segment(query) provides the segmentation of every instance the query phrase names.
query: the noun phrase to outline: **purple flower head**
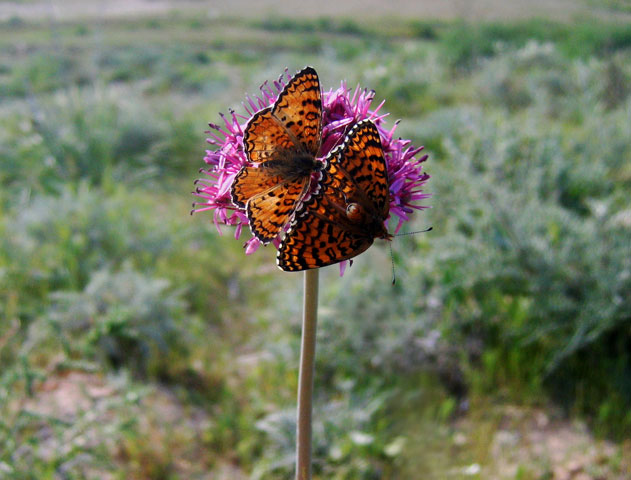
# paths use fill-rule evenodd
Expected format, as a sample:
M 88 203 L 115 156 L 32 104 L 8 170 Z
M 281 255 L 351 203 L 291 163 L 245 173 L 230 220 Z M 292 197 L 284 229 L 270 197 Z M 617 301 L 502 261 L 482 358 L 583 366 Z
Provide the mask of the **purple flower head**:
M 428 208 L 417 203 L 429 196 L 421 189 L 430 176 L 422 171 L 422 163 L 427 159 L 427 155 L 418 156 L 424 147 L 414 147 L 411 142 L 394 136 L 398 121 L 388 128 L 384 122 L 388 114 L 381 112 L 383 101 L 372 110 L 374 92 L 359 88 L 349 89 L 344 80 L 338 89 L 322 93 L 322 130 L 320 154 L 323 158 L 334 148 L 341 143 L 352 126 L 364 119 L 371 119 L 379 132 L 388 170 L 390 197 L 390 214 L 398 218 L 394 233 L 398 232 L 413 211 Z M 220 113 L 222 124 L 210 124 L 207 142 L 216 149 L 207 151 L 203 161 L 210 167 L 199 171 L 206 176 L 195 181 L 197 189 L 192 193 L 200 200 L 194 203 L 192 213 L 208 210 L 213 211 L 215 225 L 221 235 L 220 225 L 236 225 L 235 238 L 240 238 L 243 231 L 249 232 L 247 215 L 244 210 L 235 207 L 231 198 L 231 187 L 236 175 L 248 161 L 243 146 L 243 133 L 249 119 L 258 111 L 274 104 L 285 85 L 291 77 L 286 70 L 279 80 L 271 84 L 267 82 L 260 87 L 260 95 L 247 97 L 243 104 L 246 115 L 239 114 L 231 110 L 227 116 Z M 246 255 L 255 252 L 261 244 L 260 240 L 253 236 L 244 245 Z M 281 239 L 277 238 L 272 243 L 278 248 Z M 347 262 L 343 261 L 340 266 L 342 274 Z

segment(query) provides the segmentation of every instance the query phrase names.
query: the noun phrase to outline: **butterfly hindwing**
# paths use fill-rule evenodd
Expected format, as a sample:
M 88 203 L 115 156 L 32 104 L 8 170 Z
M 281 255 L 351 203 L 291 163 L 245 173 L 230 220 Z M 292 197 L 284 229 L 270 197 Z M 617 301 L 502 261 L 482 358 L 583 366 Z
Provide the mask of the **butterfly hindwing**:
M 266 244 L 276 238 L 296 208 L 297 204 L 304 195 L 309 185 L 308 178 L 299 178 L 276 185 L 275 187 L 264 193 L 251 198 L 247 203 L 246 210 L 251 230 L 257 238 Z
M 358 234 L 345 227 L 344 215 L 333 204 L 327 204 L 327 197 L 318 195 L 313 197 L 300 216 L 295 219 L 287 233 L 278 251 L 277 260 L 278 266 L 284 271 L 299 271 L 327 266 L 354 257 L 369 248 L 373 242 L 373 238 Z

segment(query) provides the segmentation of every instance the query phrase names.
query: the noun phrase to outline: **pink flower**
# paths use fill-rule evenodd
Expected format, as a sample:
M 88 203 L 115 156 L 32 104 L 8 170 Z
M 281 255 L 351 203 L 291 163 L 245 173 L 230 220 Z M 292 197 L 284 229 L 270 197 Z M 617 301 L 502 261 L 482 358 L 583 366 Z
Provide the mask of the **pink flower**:
M 339 88 L 322 93 L 322 143 L 320 154 L 324 157 L 336 146 L 340 144 L 351 127 L 360 120 L 371 119 L 378 129 L 388 169 L 389 188 L 391 196 L 390 213 L 399 219 L 393 233 L 398 232 L 405 221 L 410 220 L 410 213 L 427 207 L 417 203 L 428 197 L 421 189 L 430 176 L 422 171 L 422 163 L 427 159 L 427 155 L 418 156 L 424 148 L 411 146 L 411 142 L 394 136 L 398 121 L 390 128 L 385 127 L 385 118 L 389 114 L 380 112 L 384 102 L 371 109 L 375 92 L 359 88 L 349 89 L 344 81 Z M 199 200 L 193 204 L 192 212 L 213 211 L 215 225 L 221 235 L 220 224 L 236 226 L 234 238 L 240 238 L 243 231 L 249 232 L 247 215 L 232 204 L 230 190 L 235 177 L 243 165 L 248 162 L 243 147 L 243 131 L 250 117 L 260 109 L 273 105 L 290 76 L 286 70 L 277 82 L 263 84 L 260 88 L 260 95 L 252 97 L 248 96 L 243 104 L 246 115 L 230 111 L 228 116 L 221 114 L 222 124 L 210 124 L 208 143 L 217 149 L 207 150 L 204 159 L 209 168 L 199 170 L 206 176 L 197 180 L 195 194 Z M 262 242 L 252 236 L 244 245 L 246 255 L 255 252 Z M 278 248 L 280 238 L 271 242 Z M 346 262 L 342 262 L 341 271 L 345 268 Z

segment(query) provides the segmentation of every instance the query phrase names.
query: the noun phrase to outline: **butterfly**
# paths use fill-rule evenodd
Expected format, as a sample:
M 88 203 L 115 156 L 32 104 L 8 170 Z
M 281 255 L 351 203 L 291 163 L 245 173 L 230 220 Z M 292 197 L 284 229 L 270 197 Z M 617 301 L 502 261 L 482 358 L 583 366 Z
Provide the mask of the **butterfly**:
M 391 240 L 392 235 L 388 233 L 384 223 L 388 216 L 390 199 L 387 167 L 378 131 L 371 120 L 362 120 L 353 127 L 342 144 L 331 151 L 324 161 L 324 167 L 318 190 L 306 198 L 295 215 L 280 245 L 277 255 L 278 266 L 284 271 L 298 271 L 322 267 L 352 258 L 368 249 L 376 238 Z
M 322 169 L 323 163 L 316 159 L 321 143 L 322 117 L 322 107 L 319 77 L 313 67 L 306 67 L 291 78 L 282 91 L 273 105 L 257 112 L 248 122 L 244 130 L 243 145 L 246 156 L 250 164 L 243 166 L 236 176 L 231 186 L 231 196 L 234 206 L 245 209 L 253 235 L 264 243 L 268 243 L 278 236 L 292 216 L 311 186 L 311 176 Z

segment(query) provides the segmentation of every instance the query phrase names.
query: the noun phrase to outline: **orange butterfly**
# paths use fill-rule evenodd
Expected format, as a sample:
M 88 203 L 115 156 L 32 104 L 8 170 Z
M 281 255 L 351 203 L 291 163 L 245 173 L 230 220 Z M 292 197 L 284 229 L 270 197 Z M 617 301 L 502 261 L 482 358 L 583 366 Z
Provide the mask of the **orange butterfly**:
M 371 246 L 375 238 L 392 239 L 384 223 L 388 216 L 390 200 L 387 167 L 378 131 L 371 120 L 362 120 L 353 127 L 342 144 L 328 154 L 325 160 L 319 189 L 304 201 L 294 218 L 278 250 L 277 261 L 279 267 L 286 271 L 297 271 L 322 267 L 349 259 L 363 252 Z
M 245 208 L 252 233 L 264 243 L 268 243 L 278 236 L 288 222 L 310 188 L 311 174 L 322 169 L 323 164 L 316 159 L 321 144 L 322 108 L 319 77 L 313 68 L 306 67 L 295 75 L 284 88 L 273 106 L 262 109 L 251 118 L 245 128 L 243 139 L 244 149 L 248 160 L 252 165 L 244 165 L 236 176 L 231 186 L 231 200 L 238 208 Z

